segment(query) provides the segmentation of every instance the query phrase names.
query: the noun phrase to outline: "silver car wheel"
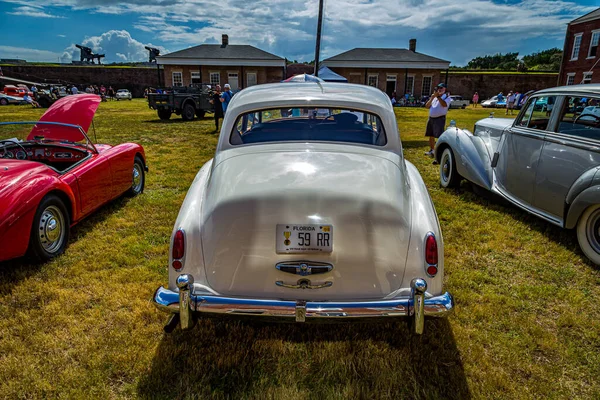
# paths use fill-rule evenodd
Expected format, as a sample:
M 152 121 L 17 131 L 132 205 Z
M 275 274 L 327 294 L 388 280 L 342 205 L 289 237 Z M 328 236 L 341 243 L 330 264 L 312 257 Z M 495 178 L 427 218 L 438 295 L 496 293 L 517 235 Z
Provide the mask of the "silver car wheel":
M 456 169 L 456 164 L 454 160 L 454 156 L 450 148 L 445 148 L 440 159 L 440 184 L 443 188 L 447 188 L 454 187 L 458 186 L 460 182 L 460 177 Z
M 132 190 L 136 193 L 142 192 L 141 191 L 143 183 L 143 175 L 142 166 L 138 163 L 134 163 L 133 165 L 132 178 Z
M 579 245 L 586 256 L 596 265 L 600 265 L 600 205 L 594 205 L 585 210 L 585 211 L 580 218 L 577 227 L 577 234 Z
M 47 253 L 55 253 L 62 247 L 65 237 L 66 227 L 64 215 L 59 208 L 53 205 L 49 205 L 42 213 L 39 223 L 39 228 L 38 233 L 41 245 Z

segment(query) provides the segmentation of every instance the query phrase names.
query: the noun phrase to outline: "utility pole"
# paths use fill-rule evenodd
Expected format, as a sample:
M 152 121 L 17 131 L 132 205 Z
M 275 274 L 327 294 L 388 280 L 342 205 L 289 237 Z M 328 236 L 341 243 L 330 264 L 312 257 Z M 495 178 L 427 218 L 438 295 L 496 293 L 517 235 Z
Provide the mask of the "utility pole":
M 318 76 L 319 55 L 320 51 L 321 33 L 322 28 L 323 8 L 323 4 L 324 0 L 319 0 L 319 7 L 318 22 L 316 40 L 315 59 L 314 72 L 314 76 Z

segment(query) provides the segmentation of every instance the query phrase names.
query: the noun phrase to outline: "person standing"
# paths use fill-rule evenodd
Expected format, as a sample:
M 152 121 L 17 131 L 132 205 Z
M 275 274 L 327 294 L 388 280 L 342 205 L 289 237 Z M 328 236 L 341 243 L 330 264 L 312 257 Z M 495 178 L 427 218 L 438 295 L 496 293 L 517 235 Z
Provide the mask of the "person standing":
M 77 86 L 73 85 L 71 88 L 71 93 L 74 95 L 78 94 L 78 90 Z
M 228 83 L 224 85 L 224 91 L 221 95 L 220 102 L 221 100 L 222 106 L 223 115 L 227 112 L 227 108 L 233 96 L 233 94 L 230 89 L 230 85 Z
M 513 115 L 513 110 L 516 97 L 511 90 L 508 94 L 507 97 L 506 107 L 506 111 L 505 116 L 506 114 L 507 116 L 510 109 L 510 114 Z
M 476 108 L 479 100 L 479 97 L 478 92 L 475 92 L 472 99 L 472 103 L 474 108 Z
M 214 117 L 215 121 L 215 132 L 218 132 L 219 128 L 219 119 L 223 118 L 224 114 L 221 95 L 221 86 L 216 84 L 215 90 L 212 95 L 210 102 L 213 106 Z
M 425 106 L 429 111 L 429 117 L 426 128 L 425 136 L 429 138 L 430 151 L 424 153 L 426 155 L 433 157 L 435 144 L 435 139 L 439 138 L 444 131 L 447 113 L 451 103 L 451 99 L 448 93 L 446 93 L 447 88 L 444 83 L 437 84 L 436 90 L 427 102 Z

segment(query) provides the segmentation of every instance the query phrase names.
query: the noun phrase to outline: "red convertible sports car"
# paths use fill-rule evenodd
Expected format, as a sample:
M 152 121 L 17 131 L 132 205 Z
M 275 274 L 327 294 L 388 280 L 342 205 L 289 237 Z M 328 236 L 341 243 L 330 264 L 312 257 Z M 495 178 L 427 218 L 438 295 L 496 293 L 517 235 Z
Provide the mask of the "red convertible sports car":
M 94 145 L 86 134 L 101 100 L 99 96 L 83 94 L 66 97 L 54 103 L 37 122 L 0 123 L 0 261 L 27 255 L 37 261 L 46 261 L 62 253 L 68 242 L 69 228 L 104 204 L 126 192 L 135 195 L 142 193 L 144 188 L 146 166 L 144 150 L 139 144 L 127 143 L 114 146 L 98 144 Z

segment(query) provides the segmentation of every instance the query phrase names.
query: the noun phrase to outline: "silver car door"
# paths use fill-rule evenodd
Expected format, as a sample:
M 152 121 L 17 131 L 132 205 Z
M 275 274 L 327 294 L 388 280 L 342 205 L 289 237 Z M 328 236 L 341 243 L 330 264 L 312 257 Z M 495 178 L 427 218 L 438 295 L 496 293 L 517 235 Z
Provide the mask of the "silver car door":
M 531 206 L 533 202 L 534 186 L 537 168 L 553 106 L 556 100 L 556 96 L 537 96 L 531 98 L 527 104 L 524 112 L 520 114 L 514 124 L 505 132 L 497 163 L 495 168 L 496 182 L 500 190 L 517 200 Z
M 535 183 L 534 203 L 536 207 L 556 217 L 562 221 L 564 219 L 565 199 L 569 190 L 577 179 L 586 171 L 600 165 L 600 109 L 596 112 L 596 108 L 600 103 L 600 97 L 580 96 L 566 96 L 561 108 L 561 112 L 555 132 L 548 132 L 545 139 Z

